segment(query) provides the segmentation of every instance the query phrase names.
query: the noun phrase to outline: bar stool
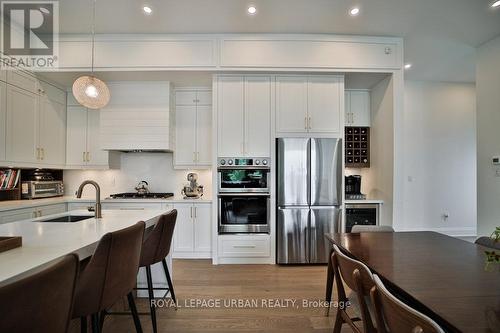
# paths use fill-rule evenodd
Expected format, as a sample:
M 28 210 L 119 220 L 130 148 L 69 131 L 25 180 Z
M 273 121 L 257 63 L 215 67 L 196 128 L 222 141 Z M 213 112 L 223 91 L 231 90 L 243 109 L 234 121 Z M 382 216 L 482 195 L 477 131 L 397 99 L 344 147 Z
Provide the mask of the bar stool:
M 70 254 L 58 259 L 45 268 L 19 280 L 0 287 L 0 332 L 59 333 L 67 332 L 71 316 L 74 293 L 78 274 L 79 264 L 78 255 Z
M 380 333 L 396 333 L 401 332 L 424 333 L 444 333 L 444 330 L 430 318 L 412 308 L 399 300 L 388 291 L 378 276 L 374 274 L 374 280 L 375 286 L 370 292 L 372 301 L 375 307 L 375 317 Z
M 163 290 L 170 291 L 171 297 L 175 305 L 176 303 L 176 299 L 172 282 L 165 257 L 166 258 L 169 254 L 177 216 L 177 210 L 173 209 L 168 213 L 163 215 L 159 218 L 152 231 L 147 234 L 143 242 L 140 263 L 140 267 L 145 267 L 147 279 L 148 288 L 136 288 L 142 290 L 147 289 L 149 298 L 150 312 L 152 322 L 153 332 L 157 333 L 157 326 L 155 305 L 152 301 L 154 298 L 154 290 Z M 154 288 L 152 281 L 151 265 L 162 262 L 168 285 L 168 288 Z
M 131 227 L 105 234 L 101 239 L 93 255 L 86 266 L 82 270 L 77 284 L 72 318 L 81 318 L 81 332 L 87 332 L 87 317 L 91 315 L 91 320 L 93 333 L 100 333 L 100 326 L 99 313 L 110 308 L 121 298 L 127 296 L 128 301 L 134 321 L 135 328 L 138 333 L 143 333 L 132 292 L 135 285 L 138 271 L 145 224 L 141 221 Z

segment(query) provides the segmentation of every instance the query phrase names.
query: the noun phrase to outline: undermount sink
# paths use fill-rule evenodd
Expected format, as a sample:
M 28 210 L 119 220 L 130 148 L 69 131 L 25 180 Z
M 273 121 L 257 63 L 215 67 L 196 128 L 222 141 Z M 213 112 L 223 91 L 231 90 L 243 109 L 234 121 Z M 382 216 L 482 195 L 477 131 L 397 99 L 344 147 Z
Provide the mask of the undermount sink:
M 65 215 L 67 216 L 62 216 L 45 220 L 39 220 L 34 222 L 64 222 L 68 223 L 81 221 L 86 219 L 90 219 L 94 217 L 92 216 L 87 216 L 89 215 L 84 216 L 76 215 Z

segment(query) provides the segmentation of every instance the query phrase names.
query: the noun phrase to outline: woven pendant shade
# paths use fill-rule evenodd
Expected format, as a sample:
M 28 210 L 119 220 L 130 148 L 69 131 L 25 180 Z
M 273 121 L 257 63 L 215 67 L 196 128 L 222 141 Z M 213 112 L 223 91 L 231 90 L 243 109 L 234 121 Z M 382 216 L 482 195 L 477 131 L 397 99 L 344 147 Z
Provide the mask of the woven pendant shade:
M 100 109 L 104 107 L 109 103 L 110 97 L 110 92 L 106 84 L 101 80 L 93 76 L 81 76 L 74 81 L 72 89 L 73 94 L 76 100 L 82 105 L 88 108 L 93 109 Z

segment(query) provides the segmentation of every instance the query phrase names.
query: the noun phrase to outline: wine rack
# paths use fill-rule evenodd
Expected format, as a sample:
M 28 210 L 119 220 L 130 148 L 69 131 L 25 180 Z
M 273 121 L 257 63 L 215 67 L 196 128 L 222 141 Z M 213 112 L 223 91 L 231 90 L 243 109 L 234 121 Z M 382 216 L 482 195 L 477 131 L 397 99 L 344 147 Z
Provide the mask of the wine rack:
M 370 168 L 370 127 L 345 127 L 345 166 L 353 168 Z

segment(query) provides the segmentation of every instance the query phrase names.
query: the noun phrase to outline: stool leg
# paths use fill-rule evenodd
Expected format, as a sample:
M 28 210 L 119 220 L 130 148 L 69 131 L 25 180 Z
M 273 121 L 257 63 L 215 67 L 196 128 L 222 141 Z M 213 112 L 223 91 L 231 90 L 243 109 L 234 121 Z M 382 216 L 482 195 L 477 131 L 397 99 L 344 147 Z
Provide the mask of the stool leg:
M 149 266 L 145 266 L 146 272 L 147 280 L 149 299 L 150 313 L 152 322 L 153 332 L 158 333 L 157 332 L 156 310 L 153 302 L 154 300 L 154 296 L 152 278 L 151 267 Z
M 174 290 L 173 285 L 169 272 L 166 260 L 164 259 L 163 258 L 162 262 L 164 270 L 166 275 L 167 281 L 171 296 L 171 297 L 174 302 L 176 310 L 177 308 L 177 303 Z
M 129 305 L 134 321 L 134 323 L 136 330 L 137 333 L 143 333 L 139 317 L 135 303 L 132 293 L 131 291 L 127 296 L 128 301 Z
M 87 333 L 87 317 L 82 317 L 80 318 L 81 320 L 81 333 Z
M 99 325 L 98 314 L 93 314 L 91 315 L 92 333 L 100 333 L 100 329 Z
M 107 315 L 107 311 L 106 310 L 102 310 L 99 316 L 99 326 L 101 331 L 102 331 L 104 323 L 105 317 Z

